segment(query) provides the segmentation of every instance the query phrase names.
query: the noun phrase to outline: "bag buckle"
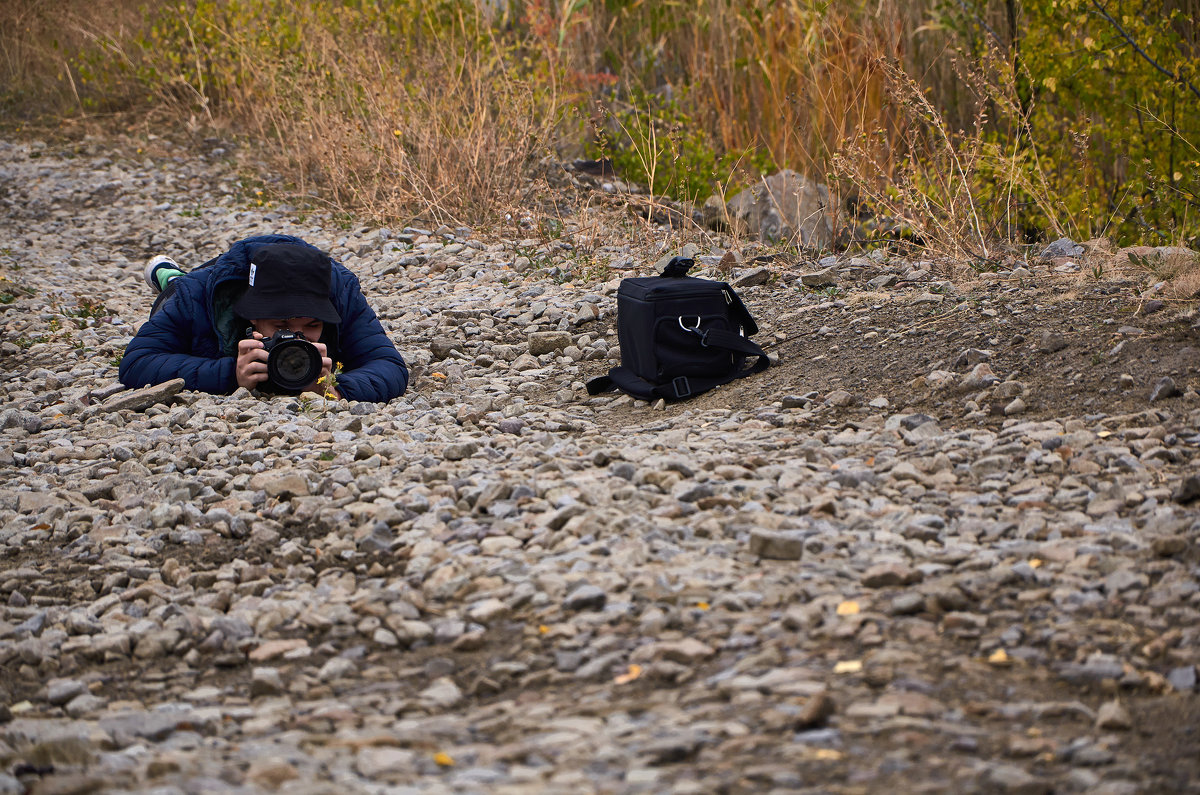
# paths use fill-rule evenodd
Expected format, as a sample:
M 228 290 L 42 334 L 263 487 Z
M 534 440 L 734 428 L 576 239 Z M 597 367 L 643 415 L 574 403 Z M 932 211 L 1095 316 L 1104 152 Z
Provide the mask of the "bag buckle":
M 708 330 L 700 331 L 701 318 L 698 316 L 678 316 L 677 320 L 681 329 L 688 333 L 692 333 L 700 337 L 700 343 L 702 347 L 708 347 L 707 342 Z M 691 326 L 685 325 L 685 317 L 689 319 L 694 318 L 695 324 Z
M 672 380 L 672 387 L 675 392 L 675 396 L 680 399 L 686 398 L 692 394 L 687 377 L 683 376 L 679 376 Z

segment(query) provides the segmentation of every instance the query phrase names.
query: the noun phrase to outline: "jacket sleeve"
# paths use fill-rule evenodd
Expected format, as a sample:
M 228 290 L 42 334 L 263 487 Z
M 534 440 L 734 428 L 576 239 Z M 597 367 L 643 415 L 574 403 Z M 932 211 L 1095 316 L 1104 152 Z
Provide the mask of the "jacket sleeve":
M 236 386 L 235 359 L 227 356 L 213 357 L 192 354 L 191 348 L 194 320 L 189 309 L 199 298 L 196 294 L 198 288 L 191 285 L 181 286 L 174 295 L 167 299 L 159 310 L 142 326 L 126 348 L 119 367 L 119 379 L 127 388 L 138 388 L 179 378 L 185 379 L 185 389 L 221 394 L 231 393 Z
M 343 320 L 339 327 L 339 351 L 344 369 L 337 382 L 337 389 L 346 399 L 369 402 L 385 402 L 401 395 L 407 390 L 408 370 L 405 362 L 365 299 L 356 277 L 347 270 L 343 270 L 344 283 L 339 293 L 342 299 L 337 309 Z

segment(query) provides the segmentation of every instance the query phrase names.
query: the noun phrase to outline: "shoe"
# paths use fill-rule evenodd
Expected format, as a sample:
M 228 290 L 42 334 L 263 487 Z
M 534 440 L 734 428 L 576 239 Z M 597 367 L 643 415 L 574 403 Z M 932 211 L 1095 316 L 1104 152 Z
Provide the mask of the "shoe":
M 184 273 L 175 261 L 164 255 L 156 255 L 147 262 L 144 271 L 144 278 L 147 284 L 160 294 L 170 280 Z

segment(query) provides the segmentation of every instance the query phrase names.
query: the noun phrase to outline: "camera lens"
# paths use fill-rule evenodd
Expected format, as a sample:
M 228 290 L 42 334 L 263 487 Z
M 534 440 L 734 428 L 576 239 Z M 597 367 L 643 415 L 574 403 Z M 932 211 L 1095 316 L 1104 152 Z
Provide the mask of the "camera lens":
M 322 362 L 319 353 L 314 345 L 303 339 L 295 339 L 278 342 L 270 351 L 267 364 L 269 380 L 283 390 L 299 390 L 310 384 L 320 375 Z
M 303 377 L 309 370 L 310 358 L 302 348 L 297 347 L 286 348 L 280 352 L 277 362 L 277 369 L 283 380 L 294 381 Z

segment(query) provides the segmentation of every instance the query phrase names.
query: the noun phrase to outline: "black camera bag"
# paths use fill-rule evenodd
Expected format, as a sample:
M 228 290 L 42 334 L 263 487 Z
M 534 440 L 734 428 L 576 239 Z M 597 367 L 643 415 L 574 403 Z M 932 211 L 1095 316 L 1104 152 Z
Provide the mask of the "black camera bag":
M 686 399 L 769 367 L 769 358 L 762 348 L 747 338 L 757 333 L 758 327 L 736 292 L 726 283 L 685 276 L 693 260 L 674 257 L 661 276 L 625 278 L 617 291 L 617 322 L 622 364 L 586 384 L 591 395 L 618 389 L 642 400 L 664 399 L 669 402 Z M 747 357 L 756 357 L 753 363 L 747 366 Z

